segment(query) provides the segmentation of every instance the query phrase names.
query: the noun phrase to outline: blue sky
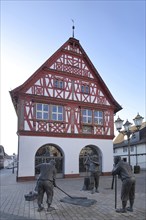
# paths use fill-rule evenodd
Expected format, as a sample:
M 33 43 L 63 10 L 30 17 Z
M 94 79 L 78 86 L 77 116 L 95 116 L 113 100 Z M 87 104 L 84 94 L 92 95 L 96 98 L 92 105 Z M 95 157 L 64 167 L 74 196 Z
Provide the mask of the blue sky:
M 17 153 L 17 148 L 18 142 L 16 133 L 17 129 L 17 119 L 15 111 L 9 95 L 9 91 L 24 83 L 56 50 L 72 36 L 72 19 L 74 20 L 75 30 L 75 38 L 78 39 L 92 62 L 114 97 L 119 104 L 124 108 L 116 114 L 115 119 L 119 116 L 124 120 L 128 120 L 133 123 L 133 119 L 138 113 L 143 116 L 145 121 L 146 112 L 145 109 L 145 79 L 145 38 L 146 2 L 143 0 L 127 0 L 77 1 L 18 1 L 8 1 L 1 0 L 1 94 L 1 143 L 4 147 L 7 154 Z

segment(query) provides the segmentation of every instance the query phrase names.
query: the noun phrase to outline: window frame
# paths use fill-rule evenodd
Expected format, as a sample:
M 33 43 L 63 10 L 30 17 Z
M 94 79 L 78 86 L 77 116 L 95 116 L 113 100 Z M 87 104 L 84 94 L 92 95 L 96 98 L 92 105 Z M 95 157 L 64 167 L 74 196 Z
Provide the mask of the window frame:
M 49 120 L 49 105 L 44 103 L 36 103 L 36 112 L 35 116 L 36 114 L 36 119 L 39 120 L 46 120 L 44 121 Z M 43 107 L 48 106 L 48 110 L 43 109 L 45 108 Z M 44 114 L 47 114 L 48 116 L 46 119 L 44 116 Z M 38 114 L 41 113 L 41 117 L 38 117 L 37 113 Z M 41 109 L 38 109 L 38 106 L 41 105 Z
M 124 147 L 123 148 L 123 153 L 129 152 L 128 151 L 128 147 L 126 146 Z
M 62 121 L 60 122 L 64 121 L 64 110 L 63 106 L 59 105 L 51 105 L 51 120 L 54 121 Z M 58 110 L 60 106 L 62 108 L 62 112 L 60 113 Z M 57 119 L 53 119 L 53 114 L 56 115 L 57 117 Z M 55 111 L 57 112 L 53 111 L 53 107 L 56 107 L 57 111 Z M 59 119 L 59 116 L 62 115 L 62 119 Z M 57 114 L 55 114 L 55 113 L 56 113 Z
M 59 89 L 64 89 L 64 80 L 59 78 L 54 78 L 53 84 L 54 86 L 54 88 Z
M 82 118 L 82 123 L 85 124 L 92 125 L 93 118 L 92 114 L 92 110 L 90 109 L 82 109 L 82 114 L 81 112 Z M 88 116 L 89 110 L 91 113 L 91 117 L 89 114 Z M 88 114 L 84 114 L 83 115 L 83 111 L 86 111 L 84 112 Z M 91 118 L 91 122 L 89 122 L 89 118 Z M 86 119 L 84 122 L 84 117 Z
M 103 124 L 104 119 L 103 116 L 103 114 L 104 116 L 103 111 L 99 110 L 94 110 L 93 115 L 93 121 L 94 125 L 97 125 L 102 126 Z M 96 116 L 95 117 L 95 113 L 96 111 L 98 115 Z M 101 116 L 98 114 L 102 113 L 102 116 Z M 97 122 L 95 120 L 96 118 Z
M 64 120 L 64 106 L 54 104 L 38 103 L 40 102 L 36 103 L 35 108 L 35 116 L 36 120 L 45 121 L 63 122 Z M 56 119 L 53 119 L 53 114 L 56 114 Z M 57 108 L 56 109 L 56 111 L 53 111 L 53 107 Z M 46 105 L 48 109 L 46 110 L 45 111 L 45 107 Z M 46 119 L 45 114 L 47 114 L 47 118 Z M 58 109 L 61 108 L 61 110 Z M 60 118 L 61 116 L 61 120 Z
M 90 86 L 87 84 L 82 84 L 81 87 L 81 93 L 84 94 L 88 94 L 89 96 L 90 92 Z M 87 90 L 87 88 L 88 88 L 88 89 Z
M 81 111 L 81 120 L 82 124 L 96 126 L 104 126 L 104 112 L 101 110 L 95 110 L 88 108 L 82 108 Z M 98 112 L 98 116 L 96 117 L 95 116 L 95 112 Z M 96 119 L 97 117 L 97 122 L 95 122 L 95 117 Z M 101 115 L 101 116 L 99 115 L 100 113 Z M 85 114 L 84 112 L 85 110 Z M 90 115 L 89 113 L 90 111 Z M 89 120 L 90 118 L 90 122 Z

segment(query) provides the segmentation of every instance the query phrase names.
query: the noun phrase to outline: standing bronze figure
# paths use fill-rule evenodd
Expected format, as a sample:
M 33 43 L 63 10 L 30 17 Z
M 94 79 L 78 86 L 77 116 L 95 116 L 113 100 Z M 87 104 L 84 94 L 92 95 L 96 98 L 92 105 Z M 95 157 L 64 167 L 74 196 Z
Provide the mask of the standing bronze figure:
M 99 168 L 99 164 L 97 155 L 95 155 L 92 153 L 91 155 L 87 155 L 87 157 L 84 163 L 85 164 L 88 175 L 89 175 L 90 183 L 89 190 L 90 188 L 92 195 L 94 192 L 98 192 L 96 193 L 100 192 L 98 191 L 99 183 L 100 172 Z
M 52 160 L 48 163 L 42 163 L 36 166 L 36 170 L 37 168 L 40 172 L 40 173 L 37 184 L 38 197 L 37 198 L 38 206 L 38 210 L 39 212 L 43 210 L 43 200 L 44 194 L 46 191 L 47 199 L 47 203 L 48 207 L 47 211 L 50 211 L 54 209 L 55 208 L 51 207 L 54 192 L 53 191 L 53 186 L 56 186 L 55 180 L 56 178 L 56 173 L 55 162 L 56 161 Z
M 135 196 L 135 184 L 136 182 L 134 174 L 132 172 L 131 166 L 126 162 L 122 161 L 120 156 L 116 156 L 114 159 L 114 162 L 115 164 L 113 169 L 112 172 L 113 175 L 118 175 L 122 182 L 121 195 L 122 204 L 122 208 L 120 209 L 116 209 L 116 212 L 121 213 L 125 213 L 127 211 L 133 212 L 133 207 Z M 127 202 L 129 199 L 130 206 L 126 208 Z

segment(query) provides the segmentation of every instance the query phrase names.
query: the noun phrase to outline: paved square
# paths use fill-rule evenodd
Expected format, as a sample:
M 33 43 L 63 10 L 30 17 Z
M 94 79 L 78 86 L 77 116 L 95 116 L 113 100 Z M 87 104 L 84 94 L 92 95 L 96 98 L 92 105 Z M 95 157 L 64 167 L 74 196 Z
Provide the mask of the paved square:
M 12 174 L 12 170 L 1 170 L 0 173 L 0 220 L 65 220 L 125 220 L 135 220 L 146 220 L 146 172 L 142 170 L 140 174 L 136 174 L 136 195 L 134 207 L 134 212 L 129 212 L 121 214 L 115 212 L 115 202 L 114 189 L 111 191 L 112 176 L 101 176 L 100 179 L 99 193 L 92 194 L 88 191 L 82 191 L 83 184 L 84 180 L 83 178 L 65 179 L 57 179 L 56 182 L 57 185 L 71 196 L 86 197 L 90 200 L 96 200 L 96 203 L 88 207 L 63 202 L 59 201 L 66 196 L 65 194 L 55 187 L 54 190 L 54 197 L 52 206 L 56 209 L 50 212 L 47 212 L 46 195 L 44 197 L 44 209 L 41 213 L 37 212 L 37 201 L 26 201 L 24 195 L 28 193 L 34 189 L 36 183 L 35 181 L 29 182 L 16 182 L 16 174 Z M 117 208 L 121 208 L 120 192 L 121 186 L 121 182 L 122 181 L 118 180 L 118 189 Z

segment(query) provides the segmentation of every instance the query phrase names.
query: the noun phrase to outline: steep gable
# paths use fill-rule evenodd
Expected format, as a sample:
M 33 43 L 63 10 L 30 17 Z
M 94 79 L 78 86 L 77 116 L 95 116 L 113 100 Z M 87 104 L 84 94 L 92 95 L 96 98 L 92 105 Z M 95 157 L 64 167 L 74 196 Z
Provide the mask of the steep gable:
M 64 99 L 97 104 L 102 104 L 110 106 L 114 109 L 114 113 L 122 109 L 120 105 L 115 100 L 107 87 L 99 74 L 92 63 L 84 50 L 77 39 L 73 38 L 69 38 L 69 40 L 64 43 L 35 73 L 23 84 L 10 92 L 11 96 L 13 100 L 13 103 L 17 102 L 18 93 L 32 95 L 54 98 L 54 97 Z M 53 90 L 54 83 L 54 79 L 58 80 L 63 81 L 65 90 Z M 81 89 L 82 85 L 85 86 L 90 86 L 90 94 L 81 94 Z

